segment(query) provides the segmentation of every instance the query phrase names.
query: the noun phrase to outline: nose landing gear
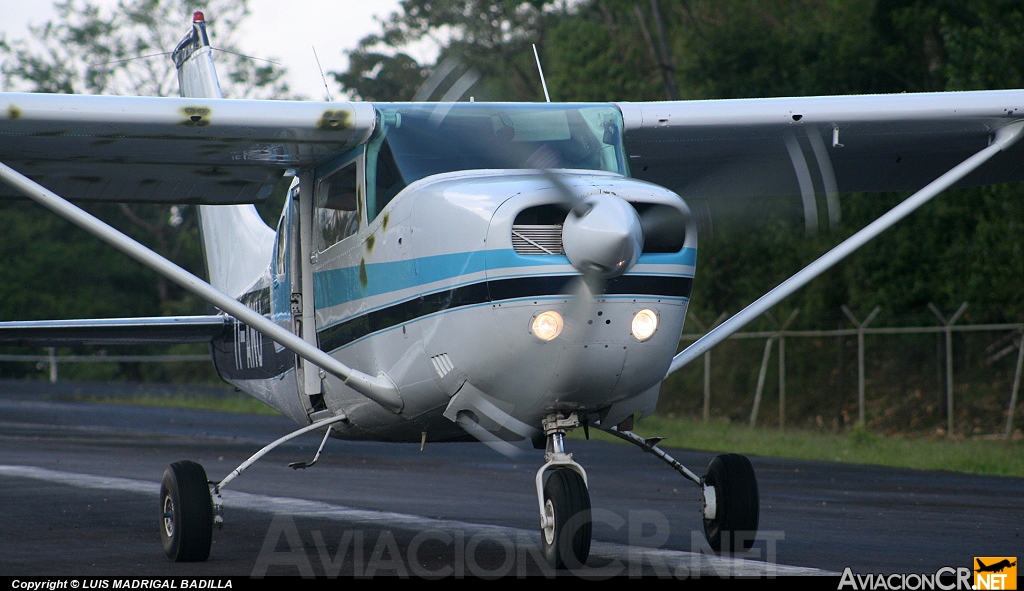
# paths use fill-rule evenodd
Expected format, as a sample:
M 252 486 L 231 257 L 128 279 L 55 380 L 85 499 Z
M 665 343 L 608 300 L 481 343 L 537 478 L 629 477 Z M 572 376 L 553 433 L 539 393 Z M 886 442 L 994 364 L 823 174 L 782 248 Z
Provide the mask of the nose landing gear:
M 572 459 L 572 455 L 564 451 L 564 436 L 567 431 L 580 425 L 575 413 L 567 416 L 557 415 L 548 416 L 543 422 L 544 432 L 547 440 L 545 458 L 546 462 L 537 472 L 536 483 L 540 508 L 542 543 L 544 555 L 549 565 L 555 569 L 576 568 L 585 565 L 590 553 L 592 531 L 591 506 L 585 470 Z M 544 477 L 548 471 L 552 472 L 545 482 Z

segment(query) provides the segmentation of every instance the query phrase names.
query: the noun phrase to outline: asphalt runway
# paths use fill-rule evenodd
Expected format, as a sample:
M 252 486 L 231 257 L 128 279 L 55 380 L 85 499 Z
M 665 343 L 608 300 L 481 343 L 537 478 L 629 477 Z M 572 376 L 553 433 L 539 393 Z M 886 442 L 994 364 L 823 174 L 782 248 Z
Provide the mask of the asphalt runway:
M 164 468 L 174 460 L 191 459 L 202 463 L 211 479 L 221 479 L 263 446 L 296 428 L 289 420 L 277 417 L 69 401 L 42 386 L 0 382 L 0 576 L 381 576 L 442 577 L 553 576 L 541 558 L 534 476 L 542 461 L 541 451 L 512 460 L 477 444 L 385 444 L 331 440 L 316 466 L 294 472 L 286 464 L 313 458 L 320 436 L 303 436 L 280 447 L 247 470 L 224 491 L 224 527 L 215 531 L 211 559 L 202 563 L 170 563 L 159 542 L 158 489 Z M 630 445 L 570 439 L 568 449 L 587 470 L 594 513 L 594 545 L 587 568 L 569 574 L 595 578 L 634 576 L 671 578 L 814 575 L 901 573 L 933 574 L 944 567 L 971 567 L 975 556 L 1024 556 L 1024 480 L 753 457 L 761 495 L 760 532 L 752 550 L 743 556 L 717 557 L 703 545 L 698 488 L 653 457 Z M 672 450 L 673 456 L 701 475 L 713 452 Z

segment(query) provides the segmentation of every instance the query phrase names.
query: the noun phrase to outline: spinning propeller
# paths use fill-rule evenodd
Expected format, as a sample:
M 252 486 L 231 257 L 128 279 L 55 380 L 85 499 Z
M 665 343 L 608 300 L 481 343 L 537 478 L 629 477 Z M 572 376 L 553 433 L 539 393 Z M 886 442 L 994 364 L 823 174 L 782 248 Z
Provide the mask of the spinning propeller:
M 586 120 L 582 114 L 569 115 L 567 135 L 534 127 L 512 127 L 519 122 L 508 115 L 495 112 L 493 138 L 484 128 L 467 137 L 475 161 L 495 164 L 486 168 L 524 168 L 534 171 L 548 186 L 531 185 L 547 203 L 537 206 L 542 225 L 559 226 L 559 232 L 552 233 L 551 242 L 541 245 L 519 236 L 550 254 L 564 253 L 576 276 L 565 283 L 562 301 L 553 309 L 537 313 L 530 332 L 542 341 L 563 337 L 544 351 L 555 362 L 544 364 L 551 376 L 543 388 L 555 405 L 562 399 L 569 409 L 581 399 L 574 394 L 587 391 L 592 385 L 612 395 L 616 381 L 613 368 L 609 376 L 586 365 L 597 363 L 595 342 L 605 342 L 618 325 L 606 329 L 607 317 L 601 318 L 604 296 L 610 283 L 629 271 L 638 261 L 647 243 L 656 252 L 680 252 L 689 223 L 688 214 L 676 205 L 633 199 L 621 191 L 636 191 L 636 185 L 623 185 L 617 178 L 578 172 L 595 167 L 604 159 L 617 157 L 621 166 L 623 155 L 618 150 L 621 123 L 614 119 Z M 504 455 L 513 455 L 521 450 L 506 440 L 511 432 L 529 439 L 539 437 L 538 425 L 519 424 L 512 428 L 501 423 L 502 410 L 467 409 L 452 416 L 465 432 Z M 439 95 L 439 80 L 456 78 L 461 66 L 448 62 L 438 69 L 419 96 Z M 450 120 L 453 104 L 437 103 L 421 121 L 438 127 L 449 123 L 457 127 L 461 122 Z M 537 356 L 539 350 L 534 347 L 505 358 L 510 367 L 531 365 L 528 356 Z M 465 71 L 454 84 L 463 90 L 476 76 Z M 639 322 L 655 327 L 658 316 L 650 311 Z M 425 130 L 423 136 L 435 135 Z

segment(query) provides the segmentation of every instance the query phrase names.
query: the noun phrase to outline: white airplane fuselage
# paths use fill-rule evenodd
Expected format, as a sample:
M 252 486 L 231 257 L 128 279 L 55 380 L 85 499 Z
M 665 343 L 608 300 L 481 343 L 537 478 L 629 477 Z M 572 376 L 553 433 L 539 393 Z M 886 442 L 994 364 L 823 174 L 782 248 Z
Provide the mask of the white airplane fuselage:
M 347 365 L 372 375 L 382 372 L 397 386 L 405 405 L 400 414 L 392 413 L 324 373 L 319 394 L 307 394 L 294 355 L 239 324 L 232 341 L 215 344 L 218 371 L 228 381 L 304 425 L 319 413 L 344 414 L 349 418 L 335 433 L 341 437 L 405 441 L 466 439 L 466 433 L 455 421 L 459 412 L 470 412 L 474 421 L 507 439 L 524 439 L 553 410 L 598 415 L 603 424 L 614 424 L 638 411 L 652 412 L 663 377 L 678 346 L 694 272 L 697 239 L 685 205 L 678 196 L 660 187 L 608 172 L 580 170 L 498 170 L 457 171 L 429 176 L 406 186 L 365 226 L 331 245 L 319 244 L 311 258 L 317 345 Z M 602 283 L 592 298 L 584 289 L 579 272 L 557 246 L 567 190 L 575 200 L 592 195 L 612 195 L 632 204 L 672 212 L 685 226 L 674 228 L 679 240 L 660 252 L 643 252 L 628 272 Z M 263 277 L 240 299 L 282 325 L 293 329 L 297 316 L 290 297 L 297 290 L 300 204 L 294 186 L 276 240 L 284 241 Z M 552 341 L 543 341 L 530 331 L 534 316 L 550 309 L 564 316 L 564 330 Z M 513 227 L 525 220 L 557 223 L 522 224 L 555 237 L 551 255 L 528 242 L 513 243 Z M 632 318 L 643 308 L 655 311 L 659 323 L 654 335 L 642 341 L 631 333 Z

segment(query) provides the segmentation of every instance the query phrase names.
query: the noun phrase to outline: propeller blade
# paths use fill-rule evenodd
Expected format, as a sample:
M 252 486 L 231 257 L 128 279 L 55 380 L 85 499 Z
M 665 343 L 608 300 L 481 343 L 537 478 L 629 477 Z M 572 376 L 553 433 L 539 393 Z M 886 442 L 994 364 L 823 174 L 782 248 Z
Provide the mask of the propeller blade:
M 488 447 L 506 457 L 514 459 L 524 456 L 528 450 L 518 446 L 512 442 L 506 441 L 486 429 L 473 420 L 469 413 L 461 412 L 457 416 L 456 423 L 469 434 Z M 532 444 L 530 446 L 532 450 Z

